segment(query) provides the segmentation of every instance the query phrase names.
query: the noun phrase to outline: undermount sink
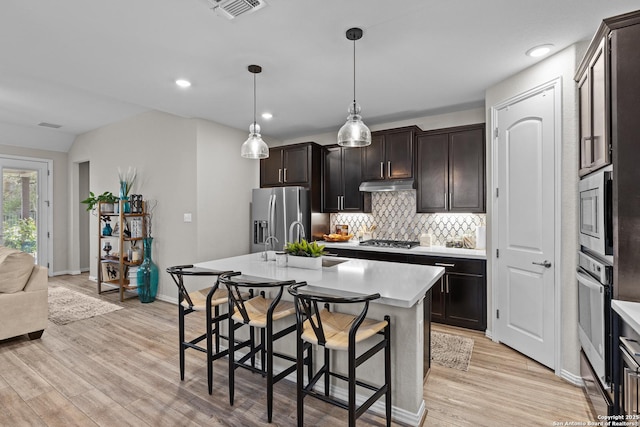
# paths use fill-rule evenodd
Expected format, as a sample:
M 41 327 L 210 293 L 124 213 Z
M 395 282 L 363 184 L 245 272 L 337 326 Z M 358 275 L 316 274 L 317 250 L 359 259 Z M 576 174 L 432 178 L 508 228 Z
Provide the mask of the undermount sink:
M 349 261 L 346 259 L 338 259 L 334 258 L 322 257 L 322 267 L 332 267 L 334 266 Z

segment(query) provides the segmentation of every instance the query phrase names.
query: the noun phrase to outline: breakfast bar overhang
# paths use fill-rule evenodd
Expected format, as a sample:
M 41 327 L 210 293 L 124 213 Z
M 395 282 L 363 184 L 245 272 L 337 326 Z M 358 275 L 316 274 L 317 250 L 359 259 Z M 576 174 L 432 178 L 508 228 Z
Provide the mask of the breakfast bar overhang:
M 261 252 L 245 255 L 198 263 L 197 267 L 223 271 L 238 271 L 245 275 L 281 281 L 291 280 L 308 282 L 309 290 L 337 295 L 380 293 L 381 297 L 370 305 L 367 317 L 381 319 L 386 315 L 391 316 L 392 403 L 393 407 L 392 415 L 394 420 L 410 425 L 420 425 L 426 414 L 423 391 L 425 355 L 425 337 L 429 340 L 430 326 L 429 316 L 425 316 L 425 297 L 430 289 L 444 274 L 444 268 L 431 266 L 345 258 L 325 257 L 322 269 L 316 270 L 277 266 L 275 261 L 264 261 Z M 375 384 L 383 381 L 382 368 L 376 370 L 374 365 L 382 367 L 382 361 L 374 357 L 371 361 L 373 368 L 362 366 L 363 376 Z M 347 396 L 343 384 L 333 385 L 331 392 L 338 397 Z M 374 412 L 384 414 L 384 405 L 381 400 L 370 408 Z M 288 352 L 295 355 L 295 341 L 286 342 L 282 344 L 289 347 Z M 335 360 L 338 370 L 345 369 L 338 356 Z M 292 299 L 287 293 L 284 298 Z M 290 380 L 296 381 L 293 375 Z

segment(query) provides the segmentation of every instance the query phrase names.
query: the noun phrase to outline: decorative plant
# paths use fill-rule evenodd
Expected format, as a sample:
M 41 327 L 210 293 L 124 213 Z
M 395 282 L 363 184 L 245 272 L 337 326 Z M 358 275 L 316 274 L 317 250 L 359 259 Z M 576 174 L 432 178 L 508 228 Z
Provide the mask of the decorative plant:
M 99 202 L 110 203 L 116 203 L 118 200 L 118 198 L 108 191 L 101 194 L 96 196 L 93 192 L 90 192 L 90 196 L 80 203 L 87 204 L 87 211 L 91 211 L 95 209 Z
M 150 200 L 145 200 L 146 206 L 147 219 L 146 224 L 146 236 L 150 238 L 152 237 L 152 224 L 153 214 L 158 202 L 157 200 L 152 199 Z
M 120 187 L 120 198 L 128 197 L 130 191 L 134 184 L 136 179 L 137 173 L 135 168 L 129 167 L 126 173 L 123 174 L 119 167 L 118 172 Z
M 321 256 L 325 254 L 325 245 L 320 245 L 315 241 L 310 243 L 303 239 L 299 242 L 291 242 L 286 244 L 285 249 L 286 253 L 294 256 L 315 257 Z

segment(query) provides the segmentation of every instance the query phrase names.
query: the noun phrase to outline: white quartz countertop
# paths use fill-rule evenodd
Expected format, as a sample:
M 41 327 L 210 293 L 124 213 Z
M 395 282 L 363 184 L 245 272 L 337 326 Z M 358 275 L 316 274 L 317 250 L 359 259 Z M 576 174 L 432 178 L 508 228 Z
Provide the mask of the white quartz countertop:
M 286 267 L 277 267 L 275 261 L 263 261 L 259 252 L 251 254 L 198 263 L 197 267 L 226 271 L 230 270 L 239 271 L 247 275 L 276 280 L 287 280 L 306 281 L 309 285 L 309 290 L 339 295 L 380 293 L 381 298 L 373 302 L 398 307 L 411 307 L 423 298 L 426 293 L 444 273 L 444 268 L 423 265 L 331 257 L 331 260 L 344 260 L 345 262 L 336 265 L 315 270 Z
M 336 248 L 392 253 L 401 253 L 413 255 L 451 257 L 486 260 L 486 249 L 481 249 L 450 248 L 442 246 L 429 246 L 431 247 L 418 246 L 410 249 L 398 248 L 387 248 L 364 246 L 359 245 L 358 241 L 351 240 L 347 242 L 317 242 L 324 244 L 327 249 Z
M 619 300 L 612 300 L 611 305 L 614 311 L 619 314 L 622 319 L 633 329 L 640 334 L 640 303 L 636 302 L 625 301 Z

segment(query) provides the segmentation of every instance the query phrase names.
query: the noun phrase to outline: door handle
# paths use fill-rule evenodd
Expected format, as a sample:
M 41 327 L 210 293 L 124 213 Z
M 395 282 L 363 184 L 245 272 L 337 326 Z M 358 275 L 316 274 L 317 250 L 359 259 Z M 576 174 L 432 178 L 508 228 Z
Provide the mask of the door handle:
M 542 266 L 546 268 L 549 268 L 553 265 L 547 260 L 546 260 L 542 262 L 531 262 L 533 263 L 531 264 L 538 265 Z

